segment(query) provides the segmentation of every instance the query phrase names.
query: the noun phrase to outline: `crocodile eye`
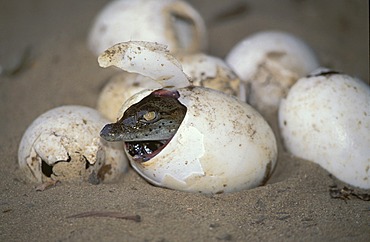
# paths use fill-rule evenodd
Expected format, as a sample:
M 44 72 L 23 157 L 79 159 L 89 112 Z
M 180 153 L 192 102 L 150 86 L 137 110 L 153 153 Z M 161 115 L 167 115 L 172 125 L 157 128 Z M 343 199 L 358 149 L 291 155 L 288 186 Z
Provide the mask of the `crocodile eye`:
M 152 111 L 145 113 L 143 116 L 144 120 L 147 121 L 154 121 L 152 120 L 156 119 L 157 115 L 157 112 L 153 111 Z

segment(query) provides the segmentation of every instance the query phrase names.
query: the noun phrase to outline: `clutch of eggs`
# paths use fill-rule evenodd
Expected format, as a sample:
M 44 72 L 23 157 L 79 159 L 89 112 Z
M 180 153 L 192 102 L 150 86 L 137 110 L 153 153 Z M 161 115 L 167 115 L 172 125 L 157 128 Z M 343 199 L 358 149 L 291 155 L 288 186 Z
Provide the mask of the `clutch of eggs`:
M 277 150 L 275 137 L 270 127 L 260 114 L 247 104 L 232 96 L 215 90 L 191 85 L 187 76 L 182 70 L 180 63 L 170 55 L 164 46 L 155 43 L 132 41 L 115 45 L 109 49 L 98 58 L 99 64 L 103 67 L 114 65 L 131 72 L 135 72 L 149 77 L 159 82 L 164 88 L 144 90 L 134 95 L 125 102 L 121 110 L 121 116 L 116 123 L 108 124 L 101 130 L 101 136 L 108 141 L 123 141 L 126 153 L 134 169 L 152 184 L 169 188 L 192 192 L 213 193 L 232 192 L 252 188 L 265 183 L 272 173 L 276 164 Z

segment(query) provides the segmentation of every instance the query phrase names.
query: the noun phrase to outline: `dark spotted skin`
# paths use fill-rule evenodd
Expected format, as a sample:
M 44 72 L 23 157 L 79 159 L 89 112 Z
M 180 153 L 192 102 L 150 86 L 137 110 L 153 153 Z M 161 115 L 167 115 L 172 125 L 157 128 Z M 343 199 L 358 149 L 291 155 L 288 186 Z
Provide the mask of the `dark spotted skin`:
M 108 124 L 101 130 L 100 135 L 103 138 L 108 141 L 140 142 L 147 142 L 171 139 L 176 132 L 185 116 L 187 109 L 185 106 L 178 101 L 179 95 L 178 91 L 172 91 L 164 89 L 160 89 L 153 92 L 149 95 L 127 109 L 120 120 L 115 123 Z

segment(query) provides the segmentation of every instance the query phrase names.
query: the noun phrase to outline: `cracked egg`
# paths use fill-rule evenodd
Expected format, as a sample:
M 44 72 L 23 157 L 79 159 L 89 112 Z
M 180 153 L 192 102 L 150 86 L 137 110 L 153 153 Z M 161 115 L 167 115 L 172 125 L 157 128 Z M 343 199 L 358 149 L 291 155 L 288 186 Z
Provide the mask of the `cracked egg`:
M 146 90 L 139 92 L 127 100 L 121 108 L 121 116 L 116 123 L 107 124 L 100 133 L 102 137 L 108 141 L 122 141 L 133 168 L 148 181 L 155 185 L 184 191 L 206 193 L 214 193 L 233 192 L 258 186 L 265 183 L 271 174 L 276 164 L 277 154 L 276 139 L 270 127 L 260 114 L 249 105 L 235 97 L 209 88 L 192 86 L 178 61 L 170 55 L 164 46 L 154 43 L 133 41 L 119 44 L 112 47 L 99 57 L 99 62 L 102 67 L 114 65 L 127 71 L 136 72 L 159 82 L 164 88 Z
M 301 39 L 291 34 L 278 31 L 262 31 L 247 37 L 234 46 L 227 56 L 226 61 L 239 77 L 243 81 L 250 86 L 250 92 L 248 98 L 248 102 L 260 112 L 264 114 L 277 112 L 279 105 L 281 99 L 285 97 L 291 87 L 299 78 L 304 76 L 315 69 L 319 66 L 318 61 L 312 49 Z
M 75 182 L 89 181 L 90 183 L 109 182 L 114 180 L 127 169 L 128 161 L 120 144 L 107 142 L 99 137 L 99 131 L 107 121 L 95 110 L 87 107 L 79 106 L 62 106 L 49 110 L 35 119 L 25 132 L 20 143 L 18 153 L 18 161 L 21 169 L 29 180 L 35 182 L 46 182 L 52 180 Z
M 96 18 L 89 35 L 88 40 L 89 47 L 95 55 L 100 55 L 104 50 L 115 44 L 126 41 L 148 41 L 162 43 L 169 46 L 170 51 L 177 54 L 184 53 L 193 53 L 207 49 L 207 42 L 206 29 L 204 21 L 200 15 L 190 4 L 185 1 L 175 0 L 116 0 L 109 3 L 102 9 Z

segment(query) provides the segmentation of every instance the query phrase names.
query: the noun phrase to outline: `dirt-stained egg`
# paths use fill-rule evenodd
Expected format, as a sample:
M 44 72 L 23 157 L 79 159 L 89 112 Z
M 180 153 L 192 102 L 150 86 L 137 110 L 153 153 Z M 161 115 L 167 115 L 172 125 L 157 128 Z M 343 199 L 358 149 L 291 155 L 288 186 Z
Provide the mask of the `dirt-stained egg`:
M 237 97 L 242 101 L 246 101 L 246 86 L 226 63 L 225 61 L 217 57 L 204 54 L 205 53 L 198 53 L 194 54 L 189 54 L 177 57 L 181 64 L 183 69 L 184 73 L 188 75 L 192 83 L 192 85 L 205 87 L 220 91 Z
M 125 144 L 125 150 L 135 170 L 150 182 L 156 185 L 186 191 L 209 193 L 231 192 L 255 187 L 265 183 L 271 174 L 276 163 L 277 153 L 276 143 L 274 135 L 266 122 L 257 111 L 247 104 L 230 96 L 214 90 L 200 87 L 185 87 L 173 91 L 162 89 L 153 91 L 147 90 L 131 97 L 123 106 L 124 113 L 121 119 L 116 123 L 108 125 L 103 129 L 101 135 L 108 140 L 123 140 Z
M 112 47 L 99 57 L 99 62 L 102 67 L 114 65 L 128 71 L 136 72 L 158 81 L 165 88 L 140 91 L 125 102 L 121 110 L 121 116 L 116 123 L 107 124 L 101 131 L 101 136 L 108 141 L 123 141 L 126 153 L 135 170 L 151 183 L 159 186 L 191 192 L 212 193 L 232 192 L 255 187 L 265 183 L 276 166 L 277 154 L 276 139 L 270 127 L 260 114 L 249 105 L 235 97 L 212 89 L 190 85 L 188 76 L 184 74 L 178 61 L 171 56 L 162 45 L 145 42 L 125 42 Z
M 204 21 L 198 12 L 185 1 L 177 0 L 116 0 L 109 3 L 100 11 L 89 33 L 88 42 L 89 47 L 94 54 L 99 55 L 106 49 L 117 43 L 128 41 L 148 41 L 161 43 L 167 45 L 172 53 L 193 53 L 203 51 L 207 48 L 207 38 L 206 29 Z
M 20 143 L 18 153 L 18 161 L 21 169 L 29 181 L 38 182 L 46 182 L 52 180 L 56 180 L 70 182 L 80 182 L 87 181 L 92 183 L 107 182 L 115 181 L 126 169 L 128 165 L 127 158 L 121 146 L 117 143 L 113 143 L 107 142 L 99 137 L 100 129 L 106 124 L 107 120 L 102 117 L 99 112 L 91 108 L 80 106 L 62 106 L 50 110 L 44 113 L 34 120 L 25 132 Z
M 310 47 L 300 39 L 294 35 L 278 31 L 262 31 L 247 37 L 235 45 L 226 57 L 226 61 L 230 67 L 234 70 L 241 80 L 250 86 L 250 92 L 248 98 L 248 103 L 250 104 L 263 114 L 275 113 L 278 109 L 280 100 L 285 97 L 292 85 L 299 79 L 319 67 L 318 60 Z
M 279 124 L 286 148 L 294 155 L 317 163 L 340 180 L 353 186 L 370 189 L 370 87 L 362 81 L 356 78 L 330 70 L 320 68 L 306 77 L 299 80 L 290 90 L 287 97 L 281 101 L 279 112 Z

